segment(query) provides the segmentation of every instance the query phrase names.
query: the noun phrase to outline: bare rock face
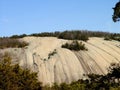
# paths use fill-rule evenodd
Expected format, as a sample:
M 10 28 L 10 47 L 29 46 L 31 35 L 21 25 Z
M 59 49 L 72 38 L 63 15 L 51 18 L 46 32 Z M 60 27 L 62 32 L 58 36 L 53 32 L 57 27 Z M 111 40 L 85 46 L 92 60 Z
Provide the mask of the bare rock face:
M 85 74 L 93 73 L 100 74 L 106 74 L 107 72 L 107 68 L 109 67 L 110 63 L 116 62 L 120 62 L 120 42 L 114 41 L 106 41 L 102 39 L 104 38 L 89 38 L 91 39 L 87 42 L 83 42 L 88 49 L 88 51 L 71 51 L 67 49 L 63 48 L 61 48 L 61 45 L 67 42 L 69 42 L 68 40 L 58 39 L 54 37 L 26 37 L 21 40 L 23 40 L 29 43 L 29 46 L 28 46 L 24 48 L 9 48 L 2 50 L 0 50 L 0 53 L 6 52 L 6 51 L 11 53 L 13 60 L 14 63 L 19 63 L 20 66 L 29 68 L 33 71 L 38 72 L 38 78 L 43 84 L 44 85 L 48 84 L 51 85 L 56 82 L 57 84 L 64 82 L 69 83 L 73 81 L 75 81 L 79 79 L 83 79 L 86 78 L 82 75 Z

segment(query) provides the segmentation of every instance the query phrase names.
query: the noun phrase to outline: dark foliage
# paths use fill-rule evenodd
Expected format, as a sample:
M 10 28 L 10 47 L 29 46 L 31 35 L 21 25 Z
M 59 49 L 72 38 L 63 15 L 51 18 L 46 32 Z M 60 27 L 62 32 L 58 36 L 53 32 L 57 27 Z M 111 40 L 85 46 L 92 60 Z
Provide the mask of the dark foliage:
M 57 37 L 61 39 L 76 40 L 81 40 L 86 41 L 90 38 L 88 37 L 104 37 L 110 35 L 111 35 L 111 33 L 98 31 L 94 31 L 82 30 L 73 30 L 71 31 L 56 32 L 50 32 L 36 33 L 29 35 L 24 34 L 20 35 L 14 35 L 9 38 L 22 38 L 26 36 L 30 36 L 41 37 Z
M 82 31 L 78 30 L 79 31 L 76 30 L 74 31 L 67 31 L 61 32 L 59 36 L 58 37 L 58 38 L 72 40 L 81 40 L 85 41 L 89 40 L 89 37 L 104 37 L 110 35 L 110 33 L 106 32 L 97 31 L 93 31 L 81 30 Z
M 63 31 L 65 32 L 61 32 L 58 37 L 58 38 L 62 39 L 75 40 L 80 40 L 87 41 L 89 36 L 88 35 L 87 31 Z
M 28 45 L 29 44 L 23 41 L 18 40 L 18 39 L 4 38 L 0 38 L 0 49 L 9 48 L 20 48 L 24 47 Z
M 104 36 L 104 40 L 106 40 L 110 41 L 111 40 L 110 37 L 106 36 L 105 38 Z
M 111 34 L 105 37 L 104 40 L 113 40 L 120 41 L 120 34 L 118 33 L 113 33 L 115 34 Z
M 88 74 L 88 79 L 85 80 L 81 79 L 77 81 L 73 82 L 69 84 L 63 83 L 59 85 L 56 82 L 51 88 L 50 86 L 46 86 L 42 87 L 40 82 L 37 79 L 37 73 L 32 73 L 30 70 L 26 69 L 23 70 L 18 64 L 12 65 L 11 63 L 11 59 L 8 53 L 4 54 L 5 55 L 0 54 L 0 90 L 42 90 L 40 89 L 45 90 L 119 90 L 120 88 L 120 63 L 112 63 L 110 67 L 108 69 L 108 74 L 104 75 L 92 74 Z
M 82 50 L 87 50 L 87 48 L 86 48 L 84 43 L 83 45 L 81 41 L 80 44 L 78 41 L 74 41 L 71 43 L 66 43 L 62 45 L 62 48 L 67 48 L 68 49 L 77 51 Z
M 102 89 L 107 90 L 112 90 L 113 89 L 114 90 L 116 87 L 116 90 L 119 90 L 120 88 L 120 79 L 119 81 L 120 77 L 120 63 L 113 63 L 109 66 L 108 70 L 108 74 L 104 75 L 89 74 L 88 77 L 90 81 L 88 82 L 90 83 L 88 83 L 86 88 L 89 87 L 88 89 L 91 90 L 104 90 Z
M 36 33 L 29 35 L 24 34 L 20 35 L 14 35 L 9 38 L 15 39 L 20 38 L 22 38 L 28 36 L 43 37 L 56 37 L 60 39 L 75 40 L 80 40 L 85 41 L 89 40 L 89 37 L 105 37 L 105 40 L 111 39 L 109 40 L 115 40 L 120 41 L 120 34 L 118 33 L 111 33 L 107 32 L 95 31 L 79 30 L 73 30 L 75 31 L 71 30 L 73 31 L 69 31 L 57 32 L 50 32 Z
M 6 53 L 2 56 L 1 57 L 3 58 L 0 58 L 0 90 L 41 90 L 41 84 L 38 80 L 37 77 L 37 73 L 31 72 L 30 70 L 26 69 L 22 69 L 18 64 L 12 65 L 11 63 L 11 59 L 8 53 Z
M 117 79 L 120 79 L 120 63 L 112 63 L 108 70 L 109 71 L 108 76 L 109 74 L 112 78 L 113 77 Z
M 120 34 L 114 33 L 116 34 L 111 34 L 110 38 L 114 40 L 120 41 Z
M 73 82 L 70 84 L 63 83 L 59 85 L 55 83 L 52 87 L 47 87 L 47 89 L 46 88 L 45 86 L 43 90 L 116 90 L 120 90 L 120 66 L 119 62 L 117 65 L 117 63 L 113 63 L 112 65 L 111 63 L 111 67 L 110 65 L 108 72 L 109 70 L 109 73 L 105 75 L 91 74 L 86 75 L 88 76 L 88 79 L 85 80 L 81 79 L 77 81 Z M 115 80 L 117 79 L 118 81 Z
M 45 32 L 41 33 L 35 33 L 28 36 L 30 36 L 43 37 L 55 37 L 59 36 L 60 32 Z
M 23 35 L 14 35 L 9 38 L 22 38 L 28 36 L 25 34 L 21 34 Z
M 114 11 L 112 18 L 114 22 L 120 21 L 120 1 L 119 2 L 118 1 L 113 9 Z
M 14 35 L 9 38 L 13 38 L 12 39 L 22 38 L 26 36 L 30 36 L 41 37 L 56 37 L 60 39 L 75 40 L 81 40 L 87 42 L 85 41 L 89 40 L 89 37 L 103 37 L 105 41 L 106 40 L 113 40 L 120 41 L 120 33 L 112 33 L 99 31 L 95 31 L 81 30 L 73 30 L 71 31 L 56 32 L 50 32 L 36 33 L 29 35 L 24 34 L 20 35 Z
M 53 55 L 57 54 L 57 52 L 55 48 L 54 51 L 49 53 L 48 55 L 48 59 L 50 59 Z

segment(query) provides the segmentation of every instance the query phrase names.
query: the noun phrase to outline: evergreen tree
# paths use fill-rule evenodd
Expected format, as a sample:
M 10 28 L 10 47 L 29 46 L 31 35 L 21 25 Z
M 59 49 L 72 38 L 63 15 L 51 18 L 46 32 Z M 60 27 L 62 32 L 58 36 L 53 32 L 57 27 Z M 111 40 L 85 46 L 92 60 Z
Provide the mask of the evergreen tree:
M 5 53 L 1 59 L 0 57 L 0 90 L 41 90 L 41 84 L 38 80 L 37 77 L 37 73 L 31 72 L 30 70 L 26 69 L 22 69 L 18 64 L 12 65 L 11 62 L 11 58 L 8 53 Z

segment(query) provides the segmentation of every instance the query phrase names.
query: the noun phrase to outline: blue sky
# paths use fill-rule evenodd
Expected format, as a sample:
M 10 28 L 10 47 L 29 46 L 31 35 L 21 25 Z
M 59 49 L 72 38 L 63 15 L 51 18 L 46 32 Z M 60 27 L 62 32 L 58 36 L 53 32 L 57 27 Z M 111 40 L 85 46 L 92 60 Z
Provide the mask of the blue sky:
M 52 32 L 56 31 L 73 30 L 98 30 L 102 31 L 115 32 L 120 33 L 120 22 L 114 23 L 112 20 L 112 16 L 113 12 L 112 7 L 114 7 L 116 2 L 118 2 L 118 0 L 0 0 L 0 36 L 9 36 L 19 34 L 24 34 L 22 33 L 29 34 L 43 32 Z

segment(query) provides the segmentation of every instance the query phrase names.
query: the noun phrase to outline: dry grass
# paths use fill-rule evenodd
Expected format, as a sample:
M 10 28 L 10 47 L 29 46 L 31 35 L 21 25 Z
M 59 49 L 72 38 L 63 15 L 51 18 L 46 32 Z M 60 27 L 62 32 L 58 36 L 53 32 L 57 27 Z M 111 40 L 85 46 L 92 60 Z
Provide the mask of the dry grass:
M 21 41 L 18 39 L 4 38 L 0 38 L 0 49 L 9 48 L 20 48 L 24 47 L 28 45 L 29 44 L 23 41 Z

